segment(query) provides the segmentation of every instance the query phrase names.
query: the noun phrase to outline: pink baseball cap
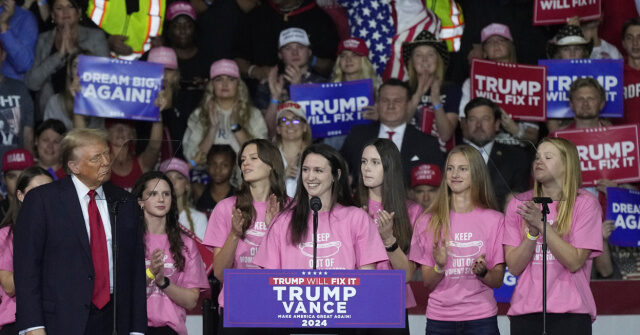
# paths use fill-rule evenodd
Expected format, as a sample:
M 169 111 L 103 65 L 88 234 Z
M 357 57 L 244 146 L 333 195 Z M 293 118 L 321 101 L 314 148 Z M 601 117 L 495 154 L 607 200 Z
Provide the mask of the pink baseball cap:
M 481 32 L 481 42 L 483 42 L 492 36 L 497 35 L 509 40 L 513 41 L 512 35 L 511 35 L 509 27 L 503 24 L 497 23 L 492 23 L 483 28 Z
M 216 77 L 221 75 L 225 75 L 236 78 L 240 78 L 238 66 L 233 60 L 226 59 L 222 59 L 215 62 L 211 65 L 210 72 L 210 78 L 212 79 Z
M 369 55 L 369 51 L 365 41 L 362 39 L 355 37 L 351 37 L 341 41 L 338 47 L 338 55 L 344 51 L 347 50 L 351 51 L 361 56 L 368 57 Z
M 165 66 L 165 68 L 176 70 L 178 69 L 177 57 L 174 50 L 172 48 L 161 46 L 153 48 L 149 51 L 147 62 L 149 62 L 161 64 Z
M 437 187 L 439 186 L 442 178 L 441 172 L 439 167 L 433 164 L 422 164 L 413 168 L 411 174 L 411 188 L 421 185 L 428 185 L 432 186 Z
M 180 15 L 185 15 L 189 16 L 192 20 L 196 21 L 196 13 L 193 7 L 190 3 L 182 1 L 173 2 L 169 7 L 167 11 L 166 17 L 169 22 Z
M 15 170 L 23 170 L 29 167 L 34 165 L 34 159 L 31 153 L 25 149 L 19 148 L 17 149 L 13 149 L 5 152 L 2 158 L 2 172 L 5 172 Z
M 188 180 L 190 179 L 189 174 L 189 165 L 183 160 L 176 158 L 171 158 L 162 162 L 159 167 L 159 171 L 165 174 L 170 171 L 176 171 L 183 175 Z

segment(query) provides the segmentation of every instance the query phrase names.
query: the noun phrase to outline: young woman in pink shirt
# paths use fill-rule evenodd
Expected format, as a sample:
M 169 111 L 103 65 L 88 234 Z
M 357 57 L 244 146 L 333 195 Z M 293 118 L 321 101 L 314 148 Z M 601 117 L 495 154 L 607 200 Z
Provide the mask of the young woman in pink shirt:
M 411 240 L 413 224 L 422 211 L 421 207 L 415 203 L 406 200 L 407 191 L 404 186 L 400 153 L 396 146 L 391 140 L 377 138 L 364 147 L 362 151 L 357 201 L 360 206 L 365 209 L 378 225 L 379 234 L 386 249 L 389 261 L 376 263 L 376 269 L 397 269 L 406 271 L 406 280 L 410 282 L 412 274 L 415 269 L 415 263 L 409 261 L 408 256 Z M 367 334 L 409 334 L 408 318 L 404 329 L 383 329 L 369 330 Z M 410 285 L 406 285 L 406 308 L 411 308 L 417 306 Z
M 143 212 L 146 231 L 145 238 L 145 260 L 147 268 L 147 304 L 148 326 L 147 335 L 187 335 L 186 320 L 186 310 L 193 309 L 196 305 L 201 291 L 209 287 L 204 265 L 194 240 L 182 233 L 178 219 L 178 211 L 175 191 L 169 178 L 160 171 L 150 171 L 142 175 L 137 181 L 133 188 L 132 194 L 136 197 Z
M 534 189 L 511 200 L 506 209 L 504 241 L 505 257 L 511 274 L 519 276 L 508 313 L 510 317 L 512 334 L 542 334 L 542 238 L 540 234 L 543 229 L 541 207 L 530 200 L 534 197 L 550 197 L 554 202 L 548 205 L 550 212 L 547 217 L 547 305 L 547 333 L 552 334 L 591 334 L 591 324 L 596 318 L 596 307 L 589 283 L 593 258 L 602 252 L 602 234 L 601 209 L 597 199 L 591 194 L 581 189 L 581 172 L 577 149 L 570 141 L 559 138 L 546 138 L 539 144 L 533 167 Z
M 409 259 L 421 265 L 421 271 L 425 286 L 430 290 L 426 313 L 427 319 L 426 334 L 477 334 L 490 335 L 499 334 L 497 323 L 497 305 L 493 295 L 493 288 L 501 287 L 505 269 L 502 244 L 503 214 L 495 210 L 496 205 L 488 171 L 483 159 L 478 150 L 466 145 L 461 145 L 452 149 L 448 155 L 445 166 L 445 176 L 442 181 L 437 196 L 425 215 L 421 216 L 415 224 Z
M 348 173 L 345 161 L 336 150 L 325 144 L 313 144 L 304 150 L 301 157 L 301 164 L 295 201 L 276 217 L 254 260 L 255 265 L 270 269 L 313 269 L 313 213 L 310 207 L 310 199 L 315 196 L 320 198 L 322 206 L 318 213 L 317 269 L 374 269 L 377 262 L 386 261 L 388 258 L 374 222 L 365 211 L 360 208 L 352 206 L 353 202 L 348 185 Z
M 284 167 L 280 152 L 277 147 L 267 140 L 255 139 L 244 143 L 241 149 L 238 159 L 238 165 L 242 172 L 243 181 L 236 195 L 222 200 L 215 207 L 210 217 L 203 244 L 213 247 L 214 253 L 214 275 L 222 283 L 224 279 L 224 270 L 235 268 L 259 268 L 254 262 L 254 257 L 265 236 L 271 220 L 278 211 L 285 206 L 288 200 L 284 183 Z M 259 329 L 223 328 L 220 322 L 219 334 L 242 334 L 263 333 Z M 222 290 L 218 298 L 220 306 L 224 307 L 224 298 Z

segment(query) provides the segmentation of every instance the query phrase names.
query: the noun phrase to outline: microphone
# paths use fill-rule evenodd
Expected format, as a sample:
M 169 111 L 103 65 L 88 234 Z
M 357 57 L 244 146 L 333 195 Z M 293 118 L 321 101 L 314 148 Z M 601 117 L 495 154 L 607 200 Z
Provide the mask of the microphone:
M 322 203 L 320 198 L 316 196 L 315 196 L 310 199 L 310 205 L 311 209 L 315 212 L 318 212 L 322 207 Z
M 318 218 L 318 212 L 322 207 L 322 203 L 320 198 L 314 195 L 310 200 L 310 206 L 313 211 L 313 269 L 316 270 L 317 260 L 317 240 Z
M 533 199 L 534 203 L 541 204 L 549 204 L 553 202 L 553 200 L 549 197 L 533 197 Z

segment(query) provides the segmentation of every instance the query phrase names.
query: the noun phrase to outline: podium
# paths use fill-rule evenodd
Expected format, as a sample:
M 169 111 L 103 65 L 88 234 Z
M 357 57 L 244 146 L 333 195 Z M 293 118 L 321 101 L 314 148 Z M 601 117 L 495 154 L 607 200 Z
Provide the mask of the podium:
M 269 270 L 247 269 L 229 269 L 224 271 L 224 290 L 225 302 L 223 323 L 225 327 L 296 328 L 405 328 L 405 272 L 401 270 Z

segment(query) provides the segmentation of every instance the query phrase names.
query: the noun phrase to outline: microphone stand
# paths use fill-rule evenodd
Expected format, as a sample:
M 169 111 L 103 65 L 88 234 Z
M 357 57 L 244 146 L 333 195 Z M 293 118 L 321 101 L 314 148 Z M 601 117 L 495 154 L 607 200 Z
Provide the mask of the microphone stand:
M 117 275 L 116 277 L 117 269 L 117 258 L 118 254 L 117 235 L 117 222 L 119 211 L 119 207 L 121 200 L 117 200 L 113 206 L 113 217 L 114 219 L 112 231 L 112 242 L 113 264 L 113 325 L 112 334 L 117 335 L 117 279 Z
M 313 269 L 315 270 L 317 267 L 317 240 L 318 218 L 318 212 L 322 207 L 322 203 L 319 197 L 314 196 L 310 200 L 310 206 L 313 211 Z
M 534 197 L 533 201 L 538 204 L 542 204 L 542 210 L 541 208 L 543 227 L 542 235 L 543 239 L 542 249 L 543 265 L 543 293 L 543 307 L 542 305 L 543 328 L 542 335 L 546 335 L 547 333 L 546 319 L 547 313 L 547 247 L 546 234 L 547 226 L 546 224 L 547 220 L 547 216 L 550 212 L 548 205 L 550 203 L 552 203 L 552 199 L 548 197 Z
M 313 269 L 316 270 L 317 262 L 317 239 L 318 219 L 318 213 L 315 209 L 313 212 Z

